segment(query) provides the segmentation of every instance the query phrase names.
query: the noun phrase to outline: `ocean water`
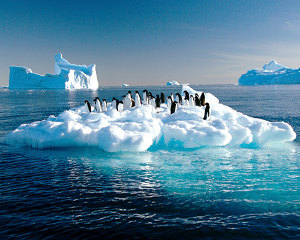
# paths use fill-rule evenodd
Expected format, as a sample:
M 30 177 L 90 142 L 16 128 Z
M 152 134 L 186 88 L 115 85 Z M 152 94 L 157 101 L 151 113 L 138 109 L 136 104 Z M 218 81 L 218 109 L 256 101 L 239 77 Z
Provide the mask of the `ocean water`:
M 271 121 L 285 121 L 292 126 L 297 135 L 296 141 L 274 148 L 252 149 L 236 147 L 203 148 L 191 151 L 161 150 L 136 153 L 108 153 L 95 148 L 60 148 L 41 150 L 9 145 L 5 140 L 5 135 L 22 124 L 45 119 L 50 115 L 57 115 L 63 111 L 83 104 L 85 99 L 91 100 L 96 96 L 110 100 L 113 96 L 120 97 L 130 90 L 143 90 L 145 87 L 131 88 L 106 87 L 95 91 L 33 90 L 18 90 L 0 89 L 0 239 L 178 239 L 300 239 L 300 196 L 299 192 L 300 142 L 300 85 L 256 86 L 214 85 L 191 86 L 196 90 L 210 92 L 219 98 L 221 102 L 247 115 Z M 166 95 L 180 91 L 182 87 L 147 87 L 154 94 L 162 92 Z

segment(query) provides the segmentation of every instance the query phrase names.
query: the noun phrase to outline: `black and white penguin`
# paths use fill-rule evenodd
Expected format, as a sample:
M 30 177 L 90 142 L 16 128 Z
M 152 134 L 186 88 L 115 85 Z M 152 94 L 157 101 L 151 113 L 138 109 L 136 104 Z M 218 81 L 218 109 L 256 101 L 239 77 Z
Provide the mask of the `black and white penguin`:
M 143 91 L 143 103 L 144 105 L 148 105 L 149 103 L 149 94 L 147 90 L 145 88 Z
M 155 109 L 156 107 L 156 101 L 154 96 L 151 95 L 153 94 L 149 95 L 150 101 L 150 105 L 154 107 Z
M 176 98 L 175 96 L 175 101 L 181 105 L 182 105 L 182 96 L 178 93 L 175 94 Z
M 123 107 L 123 101 L 119 101 L 118 103 L 117 110 L 120 112 L 122 112 L 124 108 Z
M 190 95 L 189 102 L 190 107 L 191 106 L 195 106 L 195 101 L 193 95 Z
M 163 92 L 161 92 L 161 98 L 160 96 L 161 100 L 161 103 L 164 104 L 166 100 L 165 101 L 165 96 Z
M 195 97 L 195 106 L 201 106 L 201 104 L 200 99 L 198 94 L 196 92 Z
M 95 111 L 99 113 L 100 112 L 102 111 L 102 103 L 100 99 L 98 98 L 100 97 L 96 97 L 93 101 L 94 101 L 94 105 Z
M 177 110 L 177 103 L 178 105 L 177 101 L 176 101 L 172 102 L 172 103 L 170 111 L 170 114 L 172 114 L 176 112 Z
M 189 104 L 189 99 L 185 97 L 183 101 L 182 100 L 182 105 L 187 106 L 188 108 Z
M 155 101 L 156 105 L 155 108 L 160 108 L 160 106 L 161 100 L 159 95 L 156 95 L 156 97 Z
M 91 112 L 91 106 L 88 100 L 85 100 L 85 106 L 87 111 Z
M 186 98 L 189 102 L 189 94 L 186 90 L 183 92 L 185 95 L 185 100 Z
M 200 97 L 201 106 L 205 106 L 205 96 L 203 92 L 202 93 Z
M 171 93 L 171 97 L 170 95 L 172 101 L 174 101 L 174 97 L 173 93 Z
M 207 119 L 210 115 L 210 107 L 209 103 L 204 104 L 206 105 L 205 110 L 205 111 L 203 119 L 206 120 L 207 120 Z
M 123 104 L 124 110 L 131 107 L 132 105 L 132 98 L 131 91 L 128 91 L 127 95 L 126 96 L 123 101 Z
M 114 109 L 118 110 L 118 106 L 119 102 L 114 96 L 112 100 L 112 105 Z
M 172 98 L 170 97 L 172 96 L 168 96 L 167 103 L 167 107 L 171 112 L 171 106 L 173 102 Z
M 107 103 L 106 99 L 103 99 L 102 102 L 102 111 L 107 111 Z
M 140 107 L 142 103 L 141 98 L 141 97 L 138 91 L 135 91 L 135 106 L 139 107 L 139 105 Z

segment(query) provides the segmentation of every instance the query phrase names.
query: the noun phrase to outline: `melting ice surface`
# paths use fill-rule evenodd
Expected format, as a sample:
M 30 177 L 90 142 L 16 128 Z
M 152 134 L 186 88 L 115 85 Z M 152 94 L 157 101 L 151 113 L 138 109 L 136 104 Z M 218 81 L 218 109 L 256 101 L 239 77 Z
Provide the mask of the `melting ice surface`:
M 203 120 L 204 112 L 204 107 L 190 106 L 180 106 L 177 112 L 171 115 L 166 105 L 162 104 L 161 109 L 156 109 L 149 105 L 143 105 L 139 107 L 135 107 L 119 112 L 109 105 L 107 112 L 88 112 L 85 105 L 65 111 L 56 117 L 52 115 L 46 120 L 23 124 L 6 136 L 8 143 L 19 144 L 36 148 L 68 147 L 77 146 L 95 146 L 105 151 L 111 152 L 128 151 L 136 152 L 154 149 L 174 148 L 179 149 L 193 149 L 208 146 L 226 146 L 261 147 L 275 145 L 294 140 L 296 135 L 291 126 L 283 122 L 270 122 L 245 115 L 225 105 L 221 104 L 215 96 L 206 92 L 206 102 L 210 102 L 211 110 L 211 117 L 207 120 Z M 185 90 L 192 94 L 197 92 L 188 86 L 182 86 L 182 95 Z

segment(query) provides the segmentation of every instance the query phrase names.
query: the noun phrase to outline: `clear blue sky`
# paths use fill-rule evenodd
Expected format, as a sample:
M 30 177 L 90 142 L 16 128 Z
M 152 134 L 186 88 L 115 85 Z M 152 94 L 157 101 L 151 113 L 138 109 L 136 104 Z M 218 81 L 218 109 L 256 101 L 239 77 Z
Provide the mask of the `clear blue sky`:
M 0 86 L 8 85 L 9 65 L 26 66 L 38 74 L 54 73 L 54 55 L 59 52 L 72 63 L 89 65 L 95 63 L 100 84 L 107 86 L 125 83 L 132 85 L 164 85 L 168 81 L 176 80 L 181 83 L 200 84 L 236 83 L 241 74 L 250 69 L 259 67 L 273 59 L 286 66 L 296 68 L 300 67 L 300 1 L 240 0 L 230 1 L 222 0 L 192 1 L 188 0 L 182 1 L 144 0 L 70 1 L 20 1 L 11 0 L 1 1 L 0 14 Z

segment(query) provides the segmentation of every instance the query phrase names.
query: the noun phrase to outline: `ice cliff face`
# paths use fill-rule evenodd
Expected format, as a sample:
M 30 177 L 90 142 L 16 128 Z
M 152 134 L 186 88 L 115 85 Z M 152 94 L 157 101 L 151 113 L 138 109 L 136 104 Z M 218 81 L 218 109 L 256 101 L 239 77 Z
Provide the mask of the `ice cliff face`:
M 279 64 L 274 60 L 271 61 L 271 62 L 263 66 L 263 69 L 254 69 L 250 70 L 245 74 L 242 75 L 239 80 L 239 84 L 242 85 L 257 85 L 280 84 L 300 84 L 300 68 L 296 69 L 287 68 L 287 67 Z
M 43 76 L 32 72 L 32 70 L 26 67 L 11 66 L 10 69 L 9 84 L 9 88 L 30 89 L 49 89 L 47 88 L 56 89 L 98 89 L 98 83 L 96 71 L 96 67 L 94 64 L 89 66 L 81 65 L 70 64 L 67 60 L 62 57 L 60 53 L 55 56 L 55 74 L 47 74 Z

